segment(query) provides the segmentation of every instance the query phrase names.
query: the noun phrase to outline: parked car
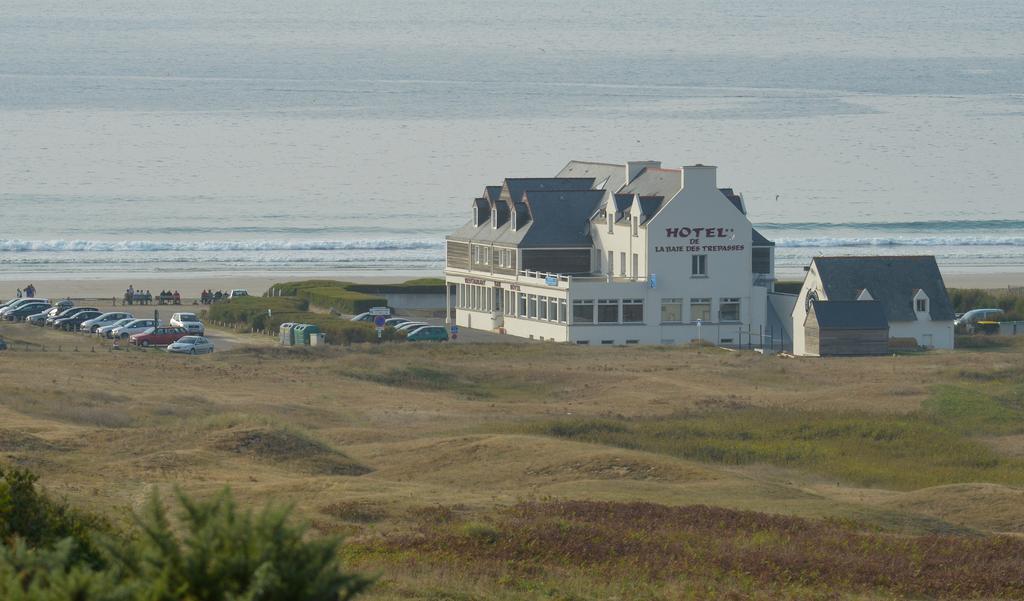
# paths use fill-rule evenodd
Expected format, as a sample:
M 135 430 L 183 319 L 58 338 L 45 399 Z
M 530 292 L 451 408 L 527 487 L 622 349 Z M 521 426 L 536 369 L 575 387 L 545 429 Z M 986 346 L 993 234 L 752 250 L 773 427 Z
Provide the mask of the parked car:
M 51 309 L 53 307 L 47 303 L 26 303 L 14 308 L 3 315 L 3 319 L 10 321 L 18 321 L 35 314 Z
M 205 332 L 205 326 L 194 313 L 181 312 L 173 314 L 169 321 L 169 325 L 175 327 L 181 327 L 186 329 L 190 335 L 204 336 Z
M 54 328 L 72 332 L 77 331 L 79 327 L 84 321 L 98 317 L 103 313 L 97 310 L 85 310 L 77 312 L 71 316 L 55 320 L 53 324 Z
M 368 322 L 372 323 L 374 321 L 375 315 L 373 315 L 369 312 L 365 312 L 360 314 L 356 315 L 350 319 L 350 321 L 359 322 Z
M 159 326 L 158 322 L 152 319 L 135 319 L 125 324 L 115 328 L 111 332 L 111 338 L 118 338 L 124 340 L 128 340 L 131 335 L 142 333 L 149 329 Z
M 8 313 L 24 305 L 29 304 L 42 303 L 47 304 L 49 303 L 48 299 L 42 298 L 22 298 L 18 299 L 14 299 L 5 304 L 0 310 L 0 317 L 2 317 Z
M 79 327 L 80 331 L 91 333 L 96 333 L 99 328 L 129 318 L 134 318 L 134 315 L 124 312 L 110 312 L 102 314 L 98 317 L 84 321 Z
M 410 332 L 421 327 L 431 325 L 424 322 L 407 322 L 396 327 L 395 330 L 398 331 Z
M 445 341 L 449 340 L 448 332 L 444 326 L 431 326 L 427 325 L 416 329 L 407 334 L 406 340 L 411 341 Z
M 112 333 L 115 328 L 126 325 L 136 319 L 134 317 L 129 317 L 110 324 L 108 325 L 102 326 L 96 330 L 96 334 L 101 337 L 110 339 L 114 337 Z
M 8 347 L 6 342 L 1 338 L 0 339 L 0 351 L 7 350 Z
M 228 292 L 227 297 L 230 298 L 235 298 L 249 296 L 248 290 L 244 289 L 233 289 Z
M 1002 309 L 994 308 L 984 308 L 980 309 L 974 309 L 966 312 L 954 322 L 954 326 L 971 326 L 980 321 L 996 321 L 1004 316 L 1004 312 Z
M 397 317 L 385 319 L 385 327 L 389 327 L 396 328 L 404 323 L 408 323 L 413 320 L 410 320 L 405 318 Z
M 48 318 L 55 316 L 65 309 L 62 309 L 59 305 L 45 311 L 30 316 L 25 319 L 26 323 L 37 326 L 43 326 Z
M 99 311 L 94 307 L 71 307 L 59 312 L 55 315 L 48 317 L 45 324 L 52 327 L 56 320 L 74 316 L 76 314 L 83 311 Z
M 214 345 L 210 340 L 202 336 L 185 336 L 174 342 L 168 345 L 166 350 L 171 353 L 182 353 L 191 355 L 211 353 L 214 351 Z
M 151 346 L 164 346 L 169 345 L 188 335 L 187 330 L 179 327 L 161 326 L 148 329 L 143 332 L 134 334 L 129 337 L 129 342 L 138 346 L 148 347 Z

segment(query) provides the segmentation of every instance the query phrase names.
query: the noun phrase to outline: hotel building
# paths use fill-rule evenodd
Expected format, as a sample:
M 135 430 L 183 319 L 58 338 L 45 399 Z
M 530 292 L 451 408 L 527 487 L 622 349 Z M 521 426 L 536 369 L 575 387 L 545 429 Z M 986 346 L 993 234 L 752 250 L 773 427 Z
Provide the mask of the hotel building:
M 776 311 L 769 299 L 774 280 L 774 245 L 752 228 L 742 196 L 727 188 L 718 188 L 715 166 L 698 165 L 671 170 L 654 161 L 629 162 L 624 165 L 572 161 L 552 178 L 507 178 L 499 185 L 489 186 L 471 203 L 472 219 L 447 237 L 445 276 L 455 302 L 448 309 L 448 321 L 461 327 L 494 331 L 520 337 L 583 344 L 678 344 L 700 339 L 717 345 L 760 345 L 768 331 L 790 330 L 789 306 Z

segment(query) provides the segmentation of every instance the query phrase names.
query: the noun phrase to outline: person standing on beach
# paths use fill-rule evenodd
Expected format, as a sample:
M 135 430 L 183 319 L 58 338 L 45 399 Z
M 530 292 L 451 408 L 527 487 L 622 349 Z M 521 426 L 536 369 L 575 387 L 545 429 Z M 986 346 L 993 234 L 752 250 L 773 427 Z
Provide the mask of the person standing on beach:
M 36 290 L 33 284 L 30 283 L 26 288 L 25 291 L 25 296 L 29 298 L 34 298 Z
M 23 298 L 23 293 L 21 288 L 18 288 L 16 292 L 16 298 Z

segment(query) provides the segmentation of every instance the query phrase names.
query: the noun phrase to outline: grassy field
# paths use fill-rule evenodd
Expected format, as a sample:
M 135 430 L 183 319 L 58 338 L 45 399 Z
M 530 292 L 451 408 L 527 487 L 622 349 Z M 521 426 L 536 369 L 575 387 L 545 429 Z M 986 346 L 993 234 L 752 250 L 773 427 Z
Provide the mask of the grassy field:
M 687 348 L 584 348 L 547 344 L 356 345 L 349 348 L 291 349 L 257 346 L 201 357 L 170 357 L 157 351 L 70 351 L 78 337 L 4 324 L 0 336 L 51 350 L 0 353 L 0 463 L 32 468 L 48 491 L 124 525 L 153 488 L 177 486 L 203 496 L 230 485 L 241 503 L 260 504 L 268 498 L 291 502 L 317 532 L 349 536 L 348 562 L 382 576 L 370 599 L 823 598 L 1024 598 L 1024 348 L 1013 342 L 967 351 L 851 359 L 796 359 Z

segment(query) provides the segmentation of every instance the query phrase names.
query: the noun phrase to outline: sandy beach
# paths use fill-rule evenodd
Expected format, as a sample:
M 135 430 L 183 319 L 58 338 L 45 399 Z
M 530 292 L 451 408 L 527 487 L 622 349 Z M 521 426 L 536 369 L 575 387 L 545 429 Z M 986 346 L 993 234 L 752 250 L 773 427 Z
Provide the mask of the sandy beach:
M 176 275 L 95 279 L 62 279 L 21 281 L 0 280 L 0 295 L 6 299 L 14 296 L 17 289 L 31 283 L 35 285 L 38 297 L 104 298 L 116 296 L 120 297 L 129 285 L 137 289 L 148 290 L 155 294 L 162 290 L 179 291 L 184 299 L 197 298 L 203 289 L 225 291 L 241 287 L 256 295 L 260 295 L 275 283 L 309 279 L 333 279 L 363 283 L 395 283 L 423 277 L 442 277 L 441 273 L 427 273 L 418 275 L 358 276 L 334 275 L 294 275 L 262 276 L 234 275 L 193 277 Z M 1016 273 L 943 274 L 948 288 L 975 288 L 998 290 L 1010 287 L 1024 287 L 1024 272 Z M 798 279 L 781 276 L 780 281 Z
M 191 299 L 198 298 L 202 290 L 225 291 L 240 288 L 248 290 L 252 295 L 262 295 L 272 284 L 290 281 L 314 279 L 331 279 L 362 283 L 396 283 L 423 277 L 442 277 L 438 274 L 394 276 L 358 276 L 324 275 L 316 276 L 306 275 L 292 276 L 283 274 L 278 276 L 261 276 L 233 275 L 194 277 L 170 275 L 163 276 L 111 278 L 107 279 L 57 279 L 47 280 L 37 279 L 24 281 L 0 280 L 0 294 L 5 300 L 14 296 L 17 288 L 23 288 L 30 283 L 36 285 L 36 297 L 105 298 L 116 296 L 120 298 L 129 285 L 140 290 L 148 290 L 155 295 L 162 290 L 179 291 L 183 298 Z

